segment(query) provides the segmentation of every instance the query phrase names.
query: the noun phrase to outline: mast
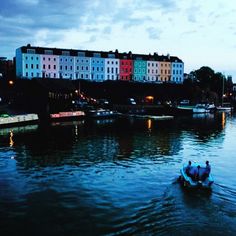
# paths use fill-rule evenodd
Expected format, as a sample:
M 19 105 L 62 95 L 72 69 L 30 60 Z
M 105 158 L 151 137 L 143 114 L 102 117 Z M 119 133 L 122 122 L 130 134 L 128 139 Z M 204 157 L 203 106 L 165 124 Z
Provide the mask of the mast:
M 224 98 L 224 90 L 226 89 L 224 89 L 225 75 L 223 74 L 222 80 L 223 78 L 222 85 L 222 97 L 221 106 L 223 106 Z

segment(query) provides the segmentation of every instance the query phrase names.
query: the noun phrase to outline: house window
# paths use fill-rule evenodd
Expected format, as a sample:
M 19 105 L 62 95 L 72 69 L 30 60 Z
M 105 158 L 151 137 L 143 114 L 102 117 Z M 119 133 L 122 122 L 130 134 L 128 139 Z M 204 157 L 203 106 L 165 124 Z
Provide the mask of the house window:
M 85 52 L 78 52 L 78 56 L 81 57 L 85 57 Z
M 51 55 L 53 55 L 53 50 L 44 50 L 44 54 Z
M 54 65 L 54 69 L 56 69 L 56 65 Z
M 27 53 L 30 54 L 35 54 L 35 49 L 27 49 Z
M 62 55 L 66 56 L 70 56 L 70 52 L 68 51 L 62 51 Z
M 100 58 L 101 57 L 101 53 L 93 53 L 93 57 L 99 57 Z
M 31 69 L 33 69 L 33 64 L 31 64 Z
M 115 58 L 115 54 L 108 54 L 108 58 Z
M 26 64 L 26 69 L 28 69 L 28 64 Z

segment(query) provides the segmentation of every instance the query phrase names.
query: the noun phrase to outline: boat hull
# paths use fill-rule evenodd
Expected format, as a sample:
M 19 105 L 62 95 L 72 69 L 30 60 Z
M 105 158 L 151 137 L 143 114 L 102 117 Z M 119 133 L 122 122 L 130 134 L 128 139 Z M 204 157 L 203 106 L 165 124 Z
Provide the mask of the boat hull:
M 210 173 L 209 175 L 204 181 L 202 180 L 194 180 L 189 176 L 187 175 L 186 170 L 186 166 L 184 166 L 180 169 L 181 177 L 180 175 L 180 180 L 184 187 L 193 188 L 202 188 L 209 189 L 213 186 L 212 185 L 214 182 L 212 175 Z M 197 165 L 192 166 L 195 168 L 197 168 Z

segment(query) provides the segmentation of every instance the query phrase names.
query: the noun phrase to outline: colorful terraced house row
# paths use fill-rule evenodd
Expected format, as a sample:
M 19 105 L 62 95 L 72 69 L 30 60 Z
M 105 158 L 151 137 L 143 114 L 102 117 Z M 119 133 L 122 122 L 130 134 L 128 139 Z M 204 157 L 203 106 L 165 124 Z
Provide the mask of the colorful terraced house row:
M 159 55 L 156 53 L 152 54 L 133 54 L 132 52 L 126 53 L 120 53 L 116 50 L 115 52 L 111 51 L 106 52 L 102 51 L 78 50 L 40 47 L 36 47 L 29 45 L 16 49 L 16 76 L 19 78 L 25 78 L 29 79 L 36 78 L 59 78 L 76 80 L 74 79 L 82 79 L 100 82 L 108 80 L 121 80 L 141 82 L 146 82 L 161 83 L 165 82 L 172 83 L 183 83 L 184 77 L 184 64 L 182 60 L 175 56 L 166 55 L 168 56 Z

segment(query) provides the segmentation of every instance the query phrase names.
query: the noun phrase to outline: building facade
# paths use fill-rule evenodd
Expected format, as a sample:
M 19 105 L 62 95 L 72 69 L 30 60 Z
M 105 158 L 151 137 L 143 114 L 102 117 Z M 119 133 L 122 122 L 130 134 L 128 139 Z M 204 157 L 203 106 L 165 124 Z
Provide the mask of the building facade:
M 137 55 L 139 56 L 134 56 L 135 58 L 133 61 L 133 80 L 137 82 L 145 82 L 147 78 L 147 60 L 145 60 L 145 56 Z
M 170 56 L 168 55 L 166 56 L 160 56 L 158 63 L 160 74 L 159 79 L 160 77 L 160 82 L 171 82 L 171 65 Z
M 115 53 L 111 51 L 107 52 L 82 50 L 62 49 L 55 48 L 35 47 L 28 45 L 16 49 L 16 76 L 19 78 L 25 78 L 29 79 L 36 78 L 69 79 L 73 80 L 78 79 L 82 79 L 100 82 L 108 80 L 120 80 L 142 82 L 167 83 L 183 83 L 184 77 L 184 64 L 182 60 L 177 57 L 168 55 L 166 56 L 160 56 L 156 53 L 147 55 L 145 54 L 119 53 L 116 49 Z
M 115 57 L 117 56 L 113 53 L 108 53 L 107 58 L 105 58 L 105 76 L 104 80 L 119 80 L 120 67 L 119 69 L 120 60 Z
M 78 55 L 74 57 L 75 61 L 75 79 L 80 79 L 91 80 L 91 76 L 90 72 L 91 68 L 90 69 L 91 62 L 91 58 L 87 56 L 86 56 L 85 52 L 78 52 Z
M 184 79 L 184 65 L 181 60 L 176 57 L 170 57 L 171 61 L 171 82 L 174 83 L 183 83 Z
M 154 61 L 153 59 L 148 61 L 147 62 L 147 81 L 150 82 L 158 82 L 159 80 L 159 70 L 158 63 L 159 65 L 158 61 Z

